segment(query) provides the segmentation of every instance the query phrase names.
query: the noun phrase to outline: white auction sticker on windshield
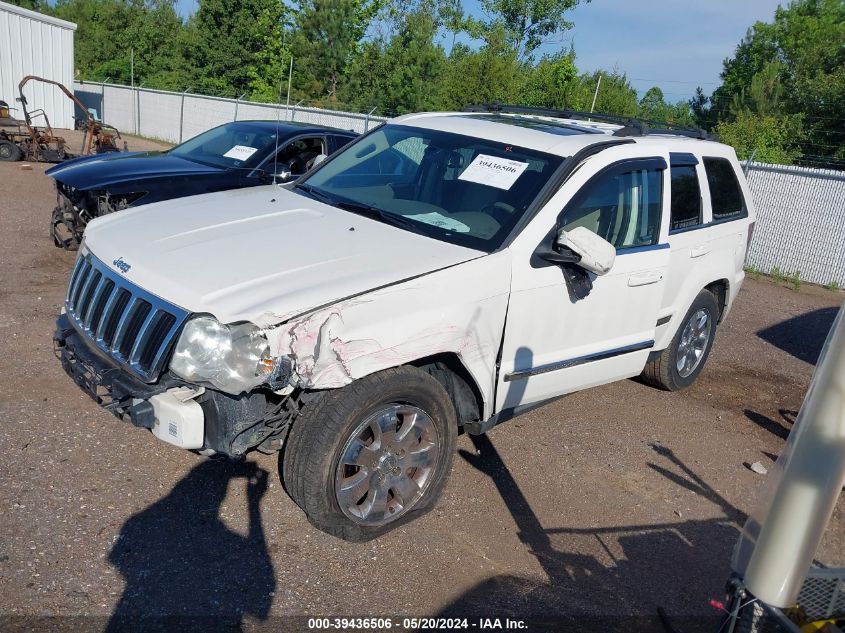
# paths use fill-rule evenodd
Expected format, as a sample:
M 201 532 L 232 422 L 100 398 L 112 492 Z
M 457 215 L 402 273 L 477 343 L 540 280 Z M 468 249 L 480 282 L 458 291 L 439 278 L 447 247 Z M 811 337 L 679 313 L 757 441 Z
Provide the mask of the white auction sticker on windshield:
M 470 227 L 463 223 L 440 214 L 436 212 L 432 212 L 425 214 L 419 214 L 407 216 L 411 219 L 451 231 L 462 233 L 470 232 Z
M 243 161 L 252 156 L 258 149 L 248 146 L 236 145 L 222 155 L 225 157 Z
M 461 174 L 458 179 L 490 186 L 505 190 L 509 190 L 528 166 L 527 163 L 483 154 L 479 154 Z

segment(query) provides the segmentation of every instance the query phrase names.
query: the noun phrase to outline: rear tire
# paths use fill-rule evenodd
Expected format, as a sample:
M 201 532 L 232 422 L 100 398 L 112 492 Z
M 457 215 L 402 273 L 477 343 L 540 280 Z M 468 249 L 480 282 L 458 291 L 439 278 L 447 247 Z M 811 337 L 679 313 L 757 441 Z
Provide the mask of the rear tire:
M 0 140 L 0 161 L 14 162 L 20 160 L 23 154 L 20 148 L 12 142 L 7 140 Z
M 287 492 L 306 514 L 310 522 L 323 531 L 350 541 L 362 541 L 372 539 L 429 511 L 440 497 L 451 469 L 457 434 L 457 420 L 453 405 L 443 386 L 428 374 L 414 367 L 398 367 L 367 376 L 341 388 L 322 392 L 308 404 L 292 426 L 281 457 L 280 471 Z
M 715 335 L 719 311 L 716 299 L 712 293 L 707 290 L 702 290 L 690 307 L 669 345 L 663 350 L 652 355 L 641 375 L 643 381 L 655 387 L 670 391 L 682 390 L 693 384 L 702 370 L 711 350 Z

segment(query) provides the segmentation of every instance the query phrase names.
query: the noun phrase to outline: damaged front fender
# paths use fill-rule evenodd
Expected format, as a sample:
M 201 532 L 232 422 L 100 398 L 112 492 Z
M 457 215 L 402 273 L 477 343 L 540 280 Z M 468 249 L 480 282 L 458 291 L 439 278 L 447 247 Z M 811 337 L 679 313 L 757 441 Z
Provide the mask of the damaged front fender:
M 494 382 L 496 358 L 502 337 L 510 283 L 510 268 L 509 252 L 496 253 L 405 282 L 384 288 L 296 317 L 266 331 L 274 356 L 287 356 L 293 363 L 292 383 L 303 389 L 331 389 L 341 387 L 372 373 L 443 353 L 455 353 L 478 384 L 485 403 L 490 402 Z

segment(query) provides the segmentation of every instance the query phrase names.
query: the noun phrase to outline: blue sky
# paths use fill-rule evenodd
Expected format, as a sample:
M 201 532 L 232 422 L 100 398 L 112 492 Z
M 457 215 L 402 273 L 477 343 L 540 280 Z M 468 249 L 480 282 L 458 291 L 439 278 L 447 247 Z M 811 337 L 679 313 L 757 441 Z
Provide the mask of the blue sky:
M 757 21 L 772 21 L 777 6 L 786 2 L 769 0 L 594 0 L 588 4 L 579 5 L 570 15 L 575 27 L 556 42 L 546 44 L 542 49 L 550 53 L 574 40 L 578 69 L 590 71 L 601 68 L 611 69 L 615 66 L 627 73 L 633 86 L 641 93 L 654 85 L 661 86 L 668 100 L 674 101 L 690 97 L 699 83 L 708 94 L 718 86 L 723 59 L 730 57 L 750 26 Z
M 755 21 L 772 21 L 776 7 L 785 0 L 633 0 L 593 0 L 577 7 L 569 16 L 574 25 L 573 29 L 549 39 L 540 49 L 540 53 L 553 53 L 574 43 L 578 68 L 583 71 L 617 68 L 627 74 L 640 95 L 655 84 L 662 88 L 669 102 L 690 98 L 699 84 L 708 95 L 717 87 L 723 60 L 732 55 L 736 46 Z M 188 15 L 197 6 L 197 0 L 178 0 L 177 7 L 182 15 Z M 475 15 L 480 15 L 478 0 L 463 0 L 465 11 Z

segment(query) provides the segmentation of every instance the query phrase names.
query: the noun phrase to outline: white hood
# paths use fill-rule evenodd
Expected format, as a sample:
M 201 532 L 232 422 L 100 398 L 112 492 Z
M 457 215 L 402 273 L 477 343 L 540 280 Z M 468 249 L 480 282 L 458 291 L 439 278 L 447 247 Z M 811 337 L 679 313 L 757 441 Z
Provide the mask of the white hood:
M 479 257 L 483 253 L 430 238 L 329 206 L 273 185 L 178 199 L 144 206 L 93 220 L 86 229 L 86 247 L 100 260 L 117 270 L 113 262 L 122 258 L 125 278 L 150 292 L 192 312 L 208 312 L 223 322 L 249 320 L 267 325 L 346 297 Z

